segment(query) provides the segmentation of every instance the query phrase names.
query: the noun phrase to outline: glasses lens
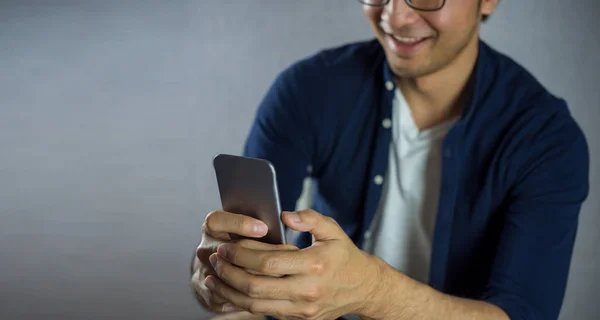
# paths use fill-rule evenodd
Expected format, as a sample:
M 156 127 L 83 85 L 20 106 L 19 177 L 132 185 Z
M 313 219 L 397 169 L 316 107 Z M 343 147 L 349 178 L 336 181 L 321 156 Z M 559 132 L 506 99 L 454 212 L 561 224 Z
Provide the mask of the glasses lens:
M 386 0 L 359 0 L 359 2 L 366 5 L 375 6 L 381 6 L 386 5 L 388 1 Z
M 409 0 L 408 3 L 414 8 L 420 10 L 437 10 L 441 8 L 444 4 L 444 0 Z

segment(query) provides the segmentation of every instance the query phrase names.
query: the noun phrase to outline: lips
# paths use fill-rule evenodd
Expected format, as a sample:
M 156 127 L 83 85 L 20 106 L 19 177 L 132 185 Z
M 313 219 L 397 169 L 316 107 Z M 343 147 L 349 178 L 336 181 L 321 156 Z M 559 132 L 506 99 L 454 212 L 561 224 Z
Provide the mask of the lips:
M 385 35 L 387 48 L 393 52 L 398 55 L 406 58 L 411 57 L 417 53 L 426 43 L 429 39 L 429 37 L 410 37 L 388 34 L 387 32 Z
M 425 39 L 425 37 L 418 37 L 420 38 L 414 37 L 405 37 L 389 34 L 392 37 L 398 41 L 404 44 L 411 45 L 411 44 L 415 44 Z
M 393 34 L 395 33 L 387 21 L 388 20 L 382 20 L 379 22 L 379 26 L 384 33 L 394 38 L 400 42 L 409 44 L 411 43 L 415 43 L 423 40 L 428 37 L 422 36 L 417 36 L 413 34 L 408 34 L 406 33 L 402 35 L 398 34 Z

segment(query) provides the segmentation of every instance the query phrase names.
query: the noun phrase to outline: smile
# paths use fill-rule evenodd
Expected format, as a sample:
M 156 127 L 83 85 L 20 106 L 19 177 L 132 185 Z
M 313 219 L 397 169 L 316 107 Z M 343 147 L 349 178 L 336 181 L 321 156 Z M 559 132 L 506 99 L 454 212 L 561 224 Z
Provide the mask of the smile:
M 431 37 L 409 37 L 401 36 L 385 33 L 385 45 L 393 52 L 398 55 L 406 57 L 412 56 L 422 49 Z
M 390 33 L 390 37 L 391 36 L 398 41 L 407 44 L 414 44 L 419 42 L 425 39 L 426 38 L 420 37 L 421 38 L 409 37 L 403 37 L 395 35 L 391 35 Z

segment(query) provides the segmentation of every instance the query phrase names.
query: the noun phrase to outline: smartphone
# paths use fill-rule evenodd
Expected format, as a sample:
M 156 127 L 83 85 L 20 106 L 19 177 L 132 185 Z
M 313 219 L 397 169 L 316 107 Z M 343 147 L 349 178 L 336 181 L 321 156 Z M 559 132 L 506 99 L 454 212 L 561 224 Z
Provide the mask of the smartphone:
M 277 186 L 275 167 L 268 160 L 225 154 L 219 154 L 212 159 L 223 210 L 228 212 L 246 215 L 262 221 L 268 226 L 268 232 L 266 236 L 256 240 L 271 244 L 286 244 L 285 229 L 281 219 L 281 209 Z M 236 235 L 231 235 L 233 239 L 239 239 L 244 237 Z

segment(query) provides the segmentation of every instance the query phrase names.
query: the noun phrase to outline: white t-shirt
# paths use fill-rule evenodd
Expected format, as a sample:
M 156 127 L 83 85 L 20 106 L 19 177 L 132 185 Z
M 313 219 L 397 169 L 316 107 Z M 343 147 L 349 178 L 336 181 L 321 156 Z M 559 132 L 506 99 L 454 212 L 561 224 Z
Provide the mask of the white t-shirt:
M 364 250 L 379 257 L 396 269 L 422 283 L 428 283 L 434 226 L 437 214 L 441 176 L 442 143 L 445 136 L 454 123 L 454 120 L 426 130 L 419 130 L 414 123 L 410 109 L 401 91 L 397 88 L 393 104 L 391 124 L 392 136 L 390 144 L 389 161 L 378 211 L 368 231 L 366 232 Z

